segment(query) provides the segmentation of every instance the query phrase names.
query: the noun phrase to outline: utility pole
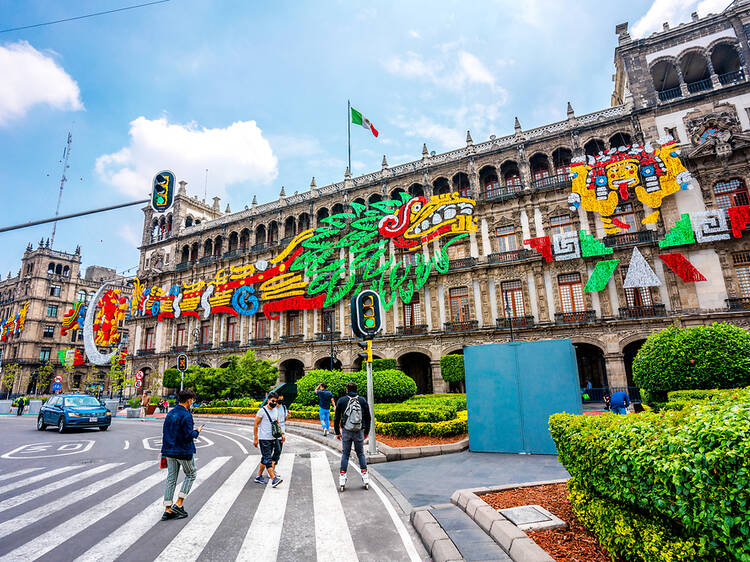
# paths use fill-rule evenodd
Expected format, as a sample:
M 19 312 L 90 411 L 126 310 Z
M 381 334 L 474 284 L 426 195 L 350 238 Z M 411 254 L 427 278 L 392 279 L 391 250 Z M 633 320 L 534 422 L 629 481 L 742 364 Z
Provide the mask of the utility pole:
M 64 185 L 67 180 L 66 174 L 69 167 L 69 160 L 72 144 L 72 135 L 69 131 L 63 157 L 63 167 L 59 190 L 55 214 L 56 218 L 59 214 L 59 213 Z M 57 221 L 55 221 L 53 225 L 52 236 L 51 235 L 50 247 L 53 247 L 56 230 Z

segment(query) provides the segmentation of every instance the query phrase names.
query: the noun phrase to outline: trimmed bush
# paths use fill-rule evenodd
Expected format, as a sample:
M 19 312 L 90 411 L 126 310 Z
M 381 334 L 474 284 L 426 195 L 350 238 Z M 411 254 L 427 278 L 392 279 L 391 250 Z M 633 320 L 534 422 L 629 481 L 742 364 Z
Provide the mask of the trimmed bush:
M 373 371 L 396 370 L 398 367 L 396 359 L 373 359 Z M 365 370 L 364 366 L 362 370 Z
M 676 412 L 662 412 L 658 414 L 583 416 L 556 414 L 550 417 L 550 430 L 558 449 L 558 458 L 578 484 L 607 499 L 670 521 L 673 529 L 684 529 L 684 536 L 693 536 L 700 545 L 700 557 L 725 559 L 750 560 L 750 504 L 747 491 L 750 487 L 750 395 L 737 392 L 738 398 L 718 403 L 695 404 Z
M 450 406 L 436 407 L 427 409 L 423 407 L 396 408 L 380 410 L 377 404 L 375 405 L 376 420 L 384 422 L 437 422 L 455 419 L 457 414 L 456 408 Z
M 318 403 L 318 398 L 314 391 L 318 384 L 326 382 L 335 399 L 344 396 L 347 382 L 355 382 L 358 386 L 358 391 L 361 395 L 366 396 L 366 376 L 365 372 L 349 373 L 344 373 L 340 371 L 314 370 L 309 372 L 296 382 L 298 394 L 293 404 L 308 405 L 314 405 Z M 416 392 L 416 382 L 399 370 L 385 370 L 373 372 L 375 403 L 386 402 L 402 402 L 412 397 Z
M 464 355 L 450 354 L 440 358 L 441 374 L 442 378 L 447 382 L 452 383 L 463 383 L 465 378 L 464 361 Z
M 681 537 L 675 531 L 670 522 L 648 516 L 634 510 L 625 505 L 616 503 L 577 484 L 572 478 L 568 483 L 571 506 L 577 517 L 583 526 L 597 536 L 601 546 L 611 553 L 614 559 L 621 557 L 627 560 L 684 562 L 696 560 L 699 547 L 696 539 Z
M 165 370 L 163 374 L 162 385 L 167 388 L 179 388 L 181 380 L 181 375 L 179 370 L 170 368 Z
M 637 386 L 648 391 L 649 399 L 657 401 L 664 400 L 664 393 L 675 390 L 694 389 L 735 388 L 750 385 L 750 332 L 737 326 L 726 323 L 714 323 L 713 325 L 688 328 L 669 327 L 650 335 L 638 352 L 633 363 L 633 378 Z
M 376 432 L 381 434 L 397 436 L 424 436 L 443 437 L 462 434 L 468 432 L 468 416 L 466 410 L 458 413 L 455 419 L 437 422 L 428 422 L 396 421 L 387 423 L 379 421 L 376 413 Z

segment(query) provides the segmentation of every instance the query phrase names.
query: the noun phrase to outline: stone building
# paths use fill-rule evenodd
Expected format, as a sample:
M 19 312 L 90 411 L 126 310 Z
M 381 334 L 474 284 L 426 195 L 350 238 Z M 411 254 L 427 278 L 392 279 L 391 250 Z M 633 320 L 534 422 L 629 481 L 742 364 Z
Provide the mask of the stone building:
M 38 368 L 45 364 L 53 365 L 53 375 L 63 375 L 62 392 L 81 388 L 83 380 L 89 387 L 108 390 L 110 382 L 106 374 L 108 368 L 95 368 L 85 361 L 69 374 L 64 371 L 57 352 L 63 350 L 76 350 L 79 356 L 85 359 L 82 330 L 74 330 L 61 335 L 62 319 L 76 301 L 89 301 L 104 281 L 116 278 L 116 270 L 99 266 L 88 266 L 81 278 L 81 254 L 79 246 L 71 253 L 52 249 L 47 242 L 41 241 L 36 249 L 28 245 L 21 260 L 21 266 L 17 274 L 0 281 L 0 319 L 12 318 L 28 303 L 23 329 L 17 335 L 9 334 L 5 340 L 0 342 L 0 358 L 4 372 L 13 364 L 20 368 L 12 389 L 16 393 L 33 393 L 38 382 Z M 119 280 L 118 285 L 127 296 L 130 292 L 130 287 Z M 127 346 L 127 328 L 123 328 L 122 341 Z M 46 393 L 49 389 L 37 387 L 37 393 Z M 11 390 L 3 388 L 3 393 Z
M 719 236 L 714 243 L 682 245 L 679 250 L 708 280 L 688 284 L 661 262 L 659 242 L 684 214 L 719 209 L 725 225 L 727 208 L 747 206 L 750 169 L 750 87 L 747 76 L 750 1 L 736 1 L 720 14 L 707 16 L 635 41 L 629 36 L 627 24 L 618 25 L 612 106 L 590 114 L 577 116 L 569 103 L 565 120 L 525 131 L 517 118 L 513 133 L 475 143 L 468 132 L 465 146 L 438 155 L 424 147 L 419 160 L 391 166 L 384 156 L 381 170 L 328 185 L 286 195 L 284 187 L 278 200 L 232 212 L 189 196 L 182 181 L 172 213 L 159 217 L 146 207 L 139 275 L 145 286 L 185 286 L 202 279 L 210 282 L 221 269 L 271 259 L 297 235 L 354 202 L 365 204 L 398 197 L 400 192 L 426 197 L 452 192 L 475 199 L 478 230 L 461 243 L 450 246 L 450 271 L 432 276 L 409 304 L 398 303 L 386 314 L 384 330 L 373 346 L 376 356 L 397 359 L 400 367 L 417 381 L 420 392 L 446 391 L 440 372 L 439 358 L 473 344 L 508 341 L 511 327 L 516 340 L 571 338 L 577 350 L 581 380 L 590 379 L 596 387 L 632 387 L 631 366 L 636 351 L 651 332 L 672 324 L 691 326 L 725 320 L 748 326 L 750 303 L 750 237 Z M 157 322 L 152 316 L 136 319 L 133 332 L 133 368 L 152 374 L 151 385 L 158 389 L 158 373 L 176 364 L 176 352 L 188 351 L 192 362 L 221 367 L 227 354 L 254 348 L 262 358 L 278 360 L 282 379 L 295 380 L 306 370 L 328 367 L 335 347 L 335 365 L 349 371 L 360 368 L 359 349 L 349 327 L 347 298 L 330 309 L 281 312 L 280 320 L 222 314 Z M 611 217 L 627 231 L 607 235 L 600 214 L 570 207 L 571 164 L 623 146 L 653 144 L 670 136 L 678 142 L 682 161 L 693 176 L 692 187 L 665 198 L 658 214 L 634 196 L 620 204 Z M 584 257 L 549 262 L 523 240 L 585 230 L 614 251 L 611 257 L 626 266 L 636 246 L 658 278 L 660 286 L 624 288 L 626 267 L 619 267 L 603 291 L 582 291 L 598 260 Z M 391 245 L 390 252 L 398 259 L 411 260 Z

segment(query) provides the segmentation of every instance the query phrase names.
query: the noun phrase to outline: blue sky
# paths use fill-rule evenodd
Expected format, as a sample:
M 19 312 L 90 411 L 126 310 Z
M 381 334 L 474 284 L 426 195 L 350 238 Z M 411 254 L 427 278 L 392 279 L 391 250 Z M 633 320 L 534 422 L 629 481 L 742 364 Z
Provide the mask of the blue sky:
M 477 142 L 512 132 L 514 115 L 526 129 L 563 119 L 568 99 L 578 115 L 609 106 L 616 24 L 626 21 L 641 36 L 661 28 L 663 20 L 676 25 L 697 9 L 701 15 L 723 9 L 728 0 L 633 0 L 629 2 L 530 0 L 399 2 L 261 2 L 175 0 L 155 6 L 0 35 L 0 152 L 1 226 L 53 216 L 61 171 L 60 161 L 68 130 L 73 134 L 73 149 L 61 209 L 65 213 L 147 197 L 153 173 L 166 168 L 188 182 L 188 193 L 202 196 L 208 167 L 207 198 L 217 195 L 236 212 L 257 196 L 259 203 L 277 198 L 283 184 L 287 194 L 308 190 L 312 175 L 319 186 L 342 180 L 346 163 L 346 99 L 366 115 L 380 132 L 378 140 L 356 126 L 352 131 L 353 173 L 360 174 L 379 169 L 383 153 L 392 165 L 420 158 L 422 143 L 439 152 L 462 146 L 467 128 Z M 137 264 L 143 213 L 135 207 L 59 223 L 54 248 L 71 251 L 80 243 L 85 265 L 98 264 L 125 270 Z M 0 30 L 126 6 L 134 0 L 20 0 L 0 3 Z M 51 224 L 1 234 L 0 274 L 16 273 L 25 245 L 51 235 Z

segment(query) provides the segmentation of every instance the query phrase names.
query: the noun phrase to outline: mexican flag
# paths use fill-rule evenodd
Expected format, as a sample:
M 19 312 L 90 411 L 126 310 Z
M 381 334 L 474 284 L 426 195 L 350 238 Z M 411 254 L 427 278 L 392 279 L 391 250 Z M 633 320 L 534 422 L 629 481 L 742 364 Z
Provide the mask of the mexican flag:
M 363 116 L 363 114 L 352 107 L 351 110 L 351 115 L 352 123 L 359 125 L 368 130 L 376 137 L 378 137 L 378 131 L 367 118 Z

